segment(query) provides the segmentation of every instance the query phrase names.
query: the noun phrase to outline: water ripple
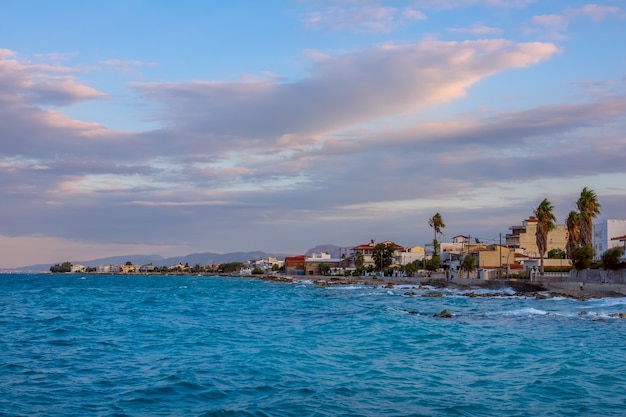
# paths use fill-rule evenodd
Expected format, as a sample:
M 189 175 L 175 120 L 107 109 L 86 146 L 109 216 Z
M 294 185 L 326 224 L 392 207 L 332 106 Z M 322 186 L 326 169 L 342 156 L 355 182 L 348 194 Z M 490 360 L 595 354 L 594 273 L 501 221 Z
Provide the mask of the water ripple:
M 578 301 L 563 299 L 541 300 L 519 297 L 467 298 L 453 293 L 441 298 L 404 296 L 406 289 L 387 289 L 355 286 L 319 288 L 312 285 L 289 285 L 242 279 L 198 277 L 151 277 L 18 275 L 0 277 L 0 415 L 15 416 L 83 415 L 112 416 L 447 416 L 623 415 L 626 404 L 626 362 L 622 352 L 626 337 L 626 320 L 612 319 L 609 314 L 626 309 L 624 299 Z M 454 316 L 446 320 L 432 316 L 447 308 Z

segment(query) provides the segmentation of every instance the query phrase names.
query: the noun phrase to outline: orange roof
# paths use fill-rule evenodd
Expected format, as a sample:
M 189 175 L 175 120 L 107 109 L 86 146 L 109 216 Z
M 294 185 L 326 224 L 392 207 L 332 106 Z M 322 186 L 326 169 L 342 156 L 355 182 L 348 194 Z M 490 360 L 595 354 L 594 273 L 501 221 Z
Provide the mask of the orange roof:
M 363 244 L 359 245 L 353 248 L 354 251 L 373 250 L 373 248 L 379 243 L 373 242 L 369 242 L 371 243 Z M 385 241 L 383 242 L 378 242 L 387 245 L 391 245 L 391 244 L 395 245 L 397 251 L 403 252 L 407 250 L 402 246 L 390 241 Z
M 612 238 L 610 239 L 612 240 L 621 240 L 626 239 L 626 235 L 622 235 L 624 236 L 620 236 Z

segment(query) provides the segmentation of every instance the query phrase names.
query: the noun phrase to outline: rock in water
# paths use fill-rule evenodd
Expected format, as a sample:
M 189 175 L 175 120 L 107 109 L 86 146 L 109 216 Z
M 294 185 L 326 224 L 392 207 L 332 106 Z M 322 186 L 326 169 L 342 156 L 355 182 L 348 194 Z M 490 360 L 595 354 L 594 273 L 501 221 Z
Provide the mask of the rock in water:
M 443 309 L 439 314 L 434 314 L 434 317 L 441 318 L 450 318 L 452 317 L 452 313 L 447 309 Z

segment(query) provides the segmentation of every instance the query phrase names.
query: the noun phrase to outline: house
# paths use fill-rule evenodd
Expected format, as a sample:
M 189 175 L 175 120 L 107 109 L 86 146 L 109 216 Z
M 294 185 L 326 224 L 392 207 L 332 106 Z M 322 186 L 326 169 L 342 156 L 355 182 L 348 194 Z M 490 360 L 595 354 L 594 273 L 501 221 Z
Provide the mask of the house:
M 333 274 L 343 274 L 349 266 L 349 261 L 345 259 L 332 258 L 330 254 L 325 252 L 317 254 L 315 253 L 305 259 L 305 275 L 323 275 L 321 264 L 329 267 Z
M 273 272 L 274 268 L 279 269 L 284 265 L 284 261 L 281 261 L 274 257 L 271 256 L 266 259 L 252 260 L 248 262 L 248 266 L 252 269 L 260 269 L 266 272 Z
M 421 246 L 415 246 L 413 247 L 407 248 L 403 251 L 398 253 L 398 255 L 396 258 L 396 262 L 401 265 L 407 265 L 413 262 L 418 261 L 423 261 L 425 257 L 425 248 Z
M 139 267 L 138 272 L 143 273 L 151 273 L 155 271 L 155 266 L 151 263 L 147 264 L 146 264 Z
M 535 216 L 531 216 L 522 222 L 522 225 L 514 226 L 510 226 L 511 233 L 506 235 L 506 246 L 515 249 L 522 249 L 529 257 L 536 258 L 540 258 L 539 250 L 536 243 L 537 220 Z M 547 246 L 546 253 L 553 249 L 565 250 L 568 234 L 566 225 L 555 225 L 555 229 L 549 232 L 547 238 Z
M 370 243 L 362 244 L 357 246 L 352 249 L 355 256 L 359 253 L 363 255 L 363 266 L 375 266 L 375 262 L 373 258 L 374 249 L 377 244 L 375 240 L 371 240 Z M 394 263 L 398 263 L 398 259 L 401 252 L 406 252 L 406 248 L 393 242 L 389 241 L 385 241 L 383 242 L 379 242 L 387 246 L 391 245 L 395 245 L 394 258 Z
M 78 264 L 72 264 L 71 268 L 71 272 L 74 273 L 82 273 L 86 272 L 86 268 L 84 265 Z
M 515 262 L 515 249 L 505 246 L 495 244 L 487 245 L 475 244 L 470 250 L 470 254 L 476 258 L 477 262 L 477 269 L 495 269 L 499 270 L 502 268 L 510 268 Z
M 121 266 L 119 265 L 98 265 L 96 268 L 96 272 L 99 273 L 113 274 L 117 274 L 121 272 Z
M 593 237 L 592 242 L 594 250 L 594 255 L 595 259 L 599 259 L 604 252 L 616 246 L 621 246 L 619 239 L 612 239 L 614 238 L 626 235 L 626 219 L 609 219 L 604 221 L 593 223 Z
M 452 238 L 452 242 L 440 242 L 440 251 L 445 252 L 460 253 L 464 251 L 466 245 L 470 244 L 470 236 L 461 235 L 457 235 Z

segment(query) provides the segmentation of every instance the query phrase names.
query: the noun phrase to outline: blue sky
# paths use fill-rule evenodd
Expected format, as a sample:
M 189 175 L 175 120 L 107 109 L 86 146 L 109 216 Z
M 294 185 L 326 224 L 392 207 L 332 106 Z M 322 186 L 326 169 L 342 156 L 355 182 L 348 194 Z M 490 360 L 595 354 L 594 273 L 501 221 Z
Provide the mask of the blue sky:
M 404 246 L 423 245 L 432 238 L 426 220 L 437 211 L 443 216 L 447 238 L 464 233 L 493 241 L 526 218 L 545 197 L 553 203 L 560 223 L 571 209 L 585 185 L 599 194 L 603 218 L 626 218 L 626 48 L 626 8 L 621 1 L 461 0 L 365 1 L 353 0 L 182 2 L 130 0 L 101 2 L 6 0 L 0 10 L 0 190 L 3 197 L 0 230 L 0 267 L 85 260 L 121 254 L 183 255 L 195 252 L 265 251 L 298 254 L 318 244 L 356 245 L 371 240 L 392 240 Z

